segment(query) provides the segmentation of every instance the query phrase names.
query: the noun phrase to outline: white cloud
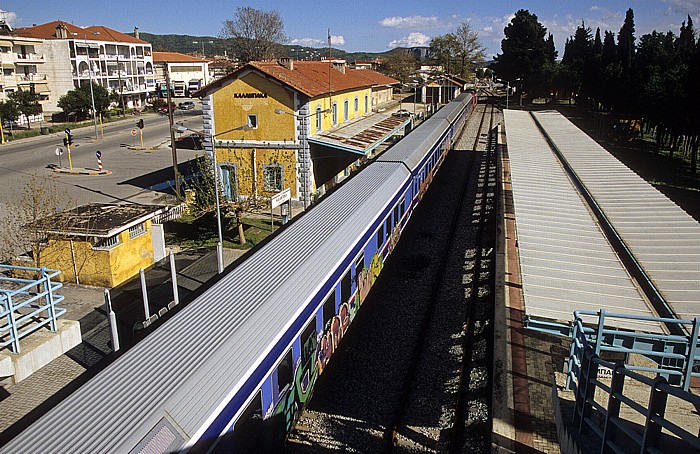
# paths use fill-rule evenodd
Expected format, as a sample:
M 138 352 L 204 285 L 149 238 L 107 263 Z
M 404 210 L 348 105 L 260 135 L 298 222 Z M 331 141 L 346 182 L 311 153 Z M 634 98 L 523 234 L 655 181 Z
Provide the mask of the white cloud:
M 331 35 L 331 44 L 333 45 L 337 45 L 341 46 L 345 44 L 345 39 L 344 37 L 340 35 L 336 36 L 337 35 Z
M 441 26 L 440 21 L 437 16 L 432 16 L 428 17 L 422 16 L 413 16 L 405 17 L 396 16 L 384 18 L 378 23 L 384 27 L 399 28 L 414 28 L 424 29 L 435 28 Z
M 662 2 L 670 5 L 669 7 L 673 12 L 685 15 L 689 14 L 693 16 L 700 14 L 700 0 L 661 0 Z
M 289 44 L 295 45 L 299 45 L 307 47 L 312 47 L 321 46 L 325 44 L 323 40 L 311 38 L 303 38 L 299 39 L 293 39 L 289 41 Z
M 482 31 L 484 35 L 488 35 L 492 33 L 494 29 L 492 26 L 487 26 L 483 28 Z
M 0 10 L 0 18 L 4 17 L 5 22 L 12 27 L 14 27 L 15 22 L 16 24 L 17 17 L 16 13 Z
M 398 40 L 394 40 L 389 43 L 388 47 L 392 48 L 401 47 L 407 47 L 428 46 L 430 42 L 431 37 L 419 32 L 413 32 L 408 35 Z

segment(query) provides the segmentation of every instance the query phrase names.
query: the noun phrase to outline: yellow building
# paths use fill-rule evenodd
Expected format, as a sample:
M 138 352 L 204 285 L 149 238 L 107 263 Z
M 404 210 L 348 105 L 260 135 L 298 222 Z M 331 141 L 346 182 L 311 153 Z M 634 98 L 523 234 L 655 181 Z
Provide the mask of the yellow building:
M 152 219 L 163 209 L 157 206 L 100 204 L 88 204 L 43 220 L 40 224 L 48 226 L 48 243 L 41 246 L 41 251 L 34 251 L 35 256 L 40 253 L 41 265 L 50 268 L 60 270 L 59 280 L 103 287 L 114 287 L 138 274 L 141 268 L 147 269 L 164 256 L 164 243 L 162 234 L 154 234 L 154 228 L 158 231 L 159 227 L 152 223 Z
M 292 198 L 303 201 L 305 206 L 311 202 L 318 186 L 365 154 L 364 149 L 336 147 L 314 138 L 372 115 L 377 106 L 377 100 L 391 99 L 392 85 L 399 81 L 366 69 L 349 69 L 344 63 L 282 59 L 278 62 L 252 62 L 221 79 L 205 87 L 194 95 L 202 98 L 205 139 L 205 148 L 212 153 L 212 135 L 216 146 L 216 156 L 225 199 L 232 200 L 242 197 L 266 198 L 286 188 L 290 188 Z

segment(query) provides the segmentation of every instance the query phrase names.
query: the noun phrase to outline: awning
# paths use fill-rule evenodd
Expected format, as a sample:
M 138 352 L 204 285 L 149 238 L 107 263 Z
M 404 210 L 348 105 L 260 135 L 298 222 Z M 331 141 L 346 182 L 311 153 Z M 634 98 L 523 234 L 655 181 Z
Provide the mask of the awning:
M 34 83 L 34 87 L 35 93 L 50 93 L 50 91 L 49 87 L 47 83 Z
M 14 68 L 15 66 L 16 65 L 12 62 L 5 61 L 1 62 L 1 66 L 4 68 Z
M 13 45 L 12 41 L 0 40 L 0 47 L 12 47 Z
M 386 113 L 377 113 L 360 119 L 320 133 L 311 137 L 308 143 L 334 148 L 361 155 L 366 155 L 399 131 L 404 128 L 412 121 L 410 117 L 396 117 Z
M 37 45 L 42 43 L 43 42 L 39 40 L 37 41 L 30 41 L 14 40 L 13 43 L 15 45 Z

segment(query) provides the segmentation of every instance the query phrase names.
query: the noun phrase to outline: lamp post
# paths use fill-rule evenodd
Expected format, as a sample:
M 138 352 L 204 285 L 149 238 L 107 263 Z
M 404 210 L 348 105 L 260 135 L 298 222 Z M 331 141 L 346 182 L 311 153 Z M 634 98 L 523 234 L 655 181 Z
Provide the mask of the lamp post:
M 302 176 L 301 174 L 301 184 L 302 200 L 305 211 L 311 202 L 310 194 L 311 190 L 311 160 L 310 149 L 308 140 L 309 134 L 308 119 L 315 115 L 330 112 L 332 109 L 326 109 L 310 114 L 305 107 L 299 110 L 300 114 L 294 114 L 278 108 L 273 111 L 277 114 L 284 114 L 292 116 L 299 120 L 299 124 L 300 160 Z
M 202 49 L 202 55 L 205 56 L 204 48 L 205 44 L 206 43 L 213 44 L 214 42 L 210 40 L 211 41 L 201 41 Z M 197 41 L 193 41 L 192 44 L 198 44 L 201 42 Z
M 210 138 L 212 145 L 212 156 L 214 177 L 216 209 L 217 229 L 218 238 L 217 251 L 217 264 L 218 274 L 222 273 L 224 268 L 223 253 L 223 238 L 221 218 L 220 200 L 219 195 L 219 176 L 217 160 L 216 147 L 214 141 L 215 137 L 237 130 L 246 130 L 250 128 L 248 125 L 238 127 L 215 134 L 210 134 Z M 186 131 L 196 132 L 199 133 L 198 131 L 188 128 L 180 124 L 173 124 L 171 127 L 171 132 L 177 132 L 182 133 Z
M 517 78 L 517 79 L 510 81 L 505 81 L 507 85 L 506 96 L 506 109 L 510 108 L 509 107 L 509 98 L 510 86 L 510 82 L 514 82 L 522 80 L 520 79 L 522 78 Z M 501 82 L 505 82 L 503 80 L 499 79 Z

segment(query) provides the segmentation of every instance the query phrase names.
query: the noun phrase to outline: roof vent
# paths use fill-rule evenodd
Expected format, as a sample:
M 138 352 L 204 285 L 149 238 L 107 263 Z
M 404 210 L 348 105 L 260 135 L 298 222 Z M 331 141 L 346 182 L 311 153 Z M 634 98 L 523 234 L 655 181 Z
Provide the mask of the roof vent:
M 290 70 L 294 70 L 294 62 L 292 58 L 287 57 L 279 59 L 279 63 L 280 65 Z
M 139 31 L 138 27 L 134 27 L 134 36 L 136 39 L 140 39 Z
M 332 64 L 334 69 L 344 74 L 346 73 L 346 63 L 344 62 L 333 62 Z
M 55 27 L 55 34 L 56 38 L 63 39 L 67 39 L 68 37 L 68 30 L 65 24 L 61 23 Z

